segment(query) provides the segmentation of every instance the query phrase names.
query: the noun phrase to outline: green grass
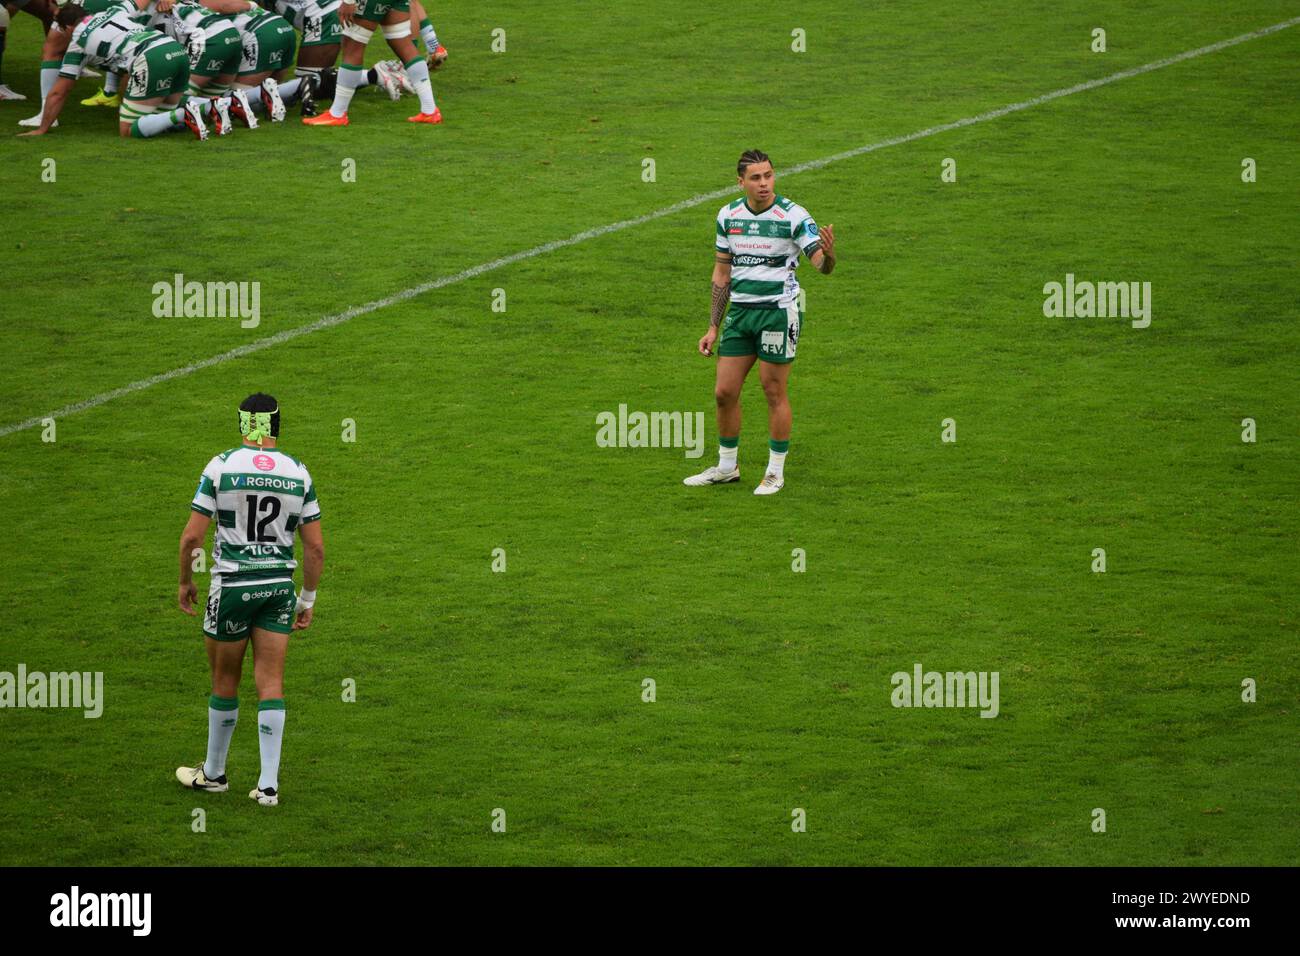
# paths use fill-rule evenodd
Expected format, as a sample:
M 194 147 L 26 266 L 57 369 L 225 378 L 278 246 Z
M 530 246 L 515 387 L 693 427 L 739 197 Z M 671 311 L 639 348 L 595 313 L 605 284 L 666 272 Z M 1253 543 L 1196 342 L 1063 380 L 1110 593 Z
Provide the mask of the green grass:
M 714 202 L 528 260 L 62 419 L 52 445 L 34 428 L 0 438 L 0 669 L 104 671 L 107 703 L 99 721 L 60 710 L 0 710 L 0 862 L 11 864 L 1287 864 L 1297 859 L 1297 549 L 1297 133 L 1293 89 L 1300 28 L 1006 116 L 779 180 L 779 189 L 836 227 L 841 265 L 829 279 L 802 268 L 809 313 L 791 388 L 796 420 L 785 491 L 770 500 L 748 494 L 765 461 L 762 394 L 748 385 L 739 487 L 685 490 L 679 480 L 698 466 L 679 450 L 597 448 L 595 414 L 618 408 L 705 411 L 712 458 L 712 363 L 691 353 L 705 325 Z M 63 127 L 44 139 L 4 139 L 5 270 L 0 303 L 0 401 L 6 425 L 501 256 L 727 186 L 740 149 L 761 144 L 781 168 L 968 116 L 1298 16 L 1300 2 L 1120 4 L 823 4 L 751 19 L 675 0 L 648 16 L 603 4 L 445 3 L 433 12 L 452 59 L 434 79 L 446 125 L 411 128 L 412 104 L 359 93 L 348 130 L 277 127 L 200 144 L 183 137 L 118 142 L 111 113 L 69 105 Z M 322 501 L 328 558 L 315 627 L 290 645 L 282 806 L 269 812 L 245 798 L 258 772 L 250 671 L 224 797 L 186 794 L 170 775 L 203 754 L 207 676 L 198 624 L 175 610 L 175 546 L 200 469 L 232 440 L 235 404 L 260 388 L 282 401 L 285 447 L 311 467 Z M 155 319 L 151 288 L 177 271 L 192 279 L 261 281 L 262 326 L 225 319 Z M 924 668 L 1001 672 L 1001 715 L 890 706 L 891 674 Z M 1043 318 L 1042 286 L 1070 272 L 1082 279 L 1151 281 L 1154 321 Z M 4 78 L 34 96 L 39 37 L 29 16 L 11 29 Z M 0 106 L 0 128 L 33 111 L 29 103 Z M 1094 26 L 1108 29 L 1109 53 L 1088 52 Z M 792 28 L 807 30 L 808 53 L 789 52 Z M 791 808 L 807 809 L 808 832 L 791 833 Z M 940 443 L 940 421 L 956 419 L 958 443 Z M 1258 443 L 1240 441 L 1242 418 L 1258 421 Z M 1107 574 L 1089 573 L 1095 547 L 1107 550 Z M 1240 182 L 1245 156 L 1258 161 L 1258 183 Z M 944 157 L 957 159 L 958 182 L 939 181 Z M 507 53 L 489 52 L 494 27 L 507 30 Z M 488 829 L 495 807 L 507 809 L 508 833 Z M 340 182 L 342 159 L 356 159 L 358 183 Z M 791 549 L 806 549 L 807 573 L 791 573 Z M 1107 833 L 1090 831 L 1092 808 L 1107 810 Z M 491 573 L 492 549 L 506 549 L 508 572 Z M 339 441 L 343 418 L 357 421 L 356 444 Z M 1258 681 L 1258 703 L 1240 701 L 1245 677 Z M 492 289 L 507 289 L 507 312 L 490 311 Z M 57 183 L 39 181 L 45 157 L 57 160 Z M 191 833 L 191 809 L 202 806 L 208 832 Z M 640 181 L 644 157 L 657 159 L 657 182 Z M 640 702 L 643 678 L 657 681 L 657 702 Z M 357 703 L 339 700 L 344 678 L 357 681 Z

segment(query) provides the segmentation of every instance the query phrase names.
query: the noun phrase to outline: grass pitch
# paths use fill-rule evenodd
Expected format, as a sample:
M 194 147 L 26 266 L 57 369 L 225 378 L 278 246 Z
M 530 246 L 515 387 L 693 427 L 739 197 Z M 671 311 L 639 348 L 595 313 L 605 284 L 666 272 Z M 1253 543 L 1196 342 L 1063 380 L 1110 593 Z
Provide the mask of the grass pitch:
M 645 14 L 600 4 L 440 3 L 431 13 L 452 59 L 434 78 L 445 126 L 409 126 L 415 103 L 358 93 L 349 129 L 268 128 L 215 140 L 118 141 L 112 113 L 68 105 L 62 128 L 42 139 L 3 138 L 4 274 L 0 398 L 8 425 L 507 255 L 728 186 L 740 150 L 757 144 L 774 156 L 780 191 L 836 227 L 840 265 L 830 278 L 800 269 L 809 309 L 791 389 L 795 420 L 785 491 L 767 500 L 749 494 L 765 462 L 765 411 L 756 381 L 747 387 L 739 486 L 686 490 L 679 480 L 701 466 L 678 449 L 598 448 L 595 415 L 615 409 L 705 411 L 713 458 L 712 362 L 692 353 L 706 323 L 715 201 L 516 263 L 59 419 L 53 444 L 34 427 L 0 437 L 0 670 L 104 671 L 104 716 L 61 710 L 0 710 L 0 861 L 9 864 L 1289 864 L 1297 860 L 1297 349 L 1300 169 L 1294 93 L 1300 26 L 1016 113 L 782 178 L 782 168 L 977 114 L 1291 19 L 1300 3 L 1102 3 L 822 4 L 750 19 L 675 0 Z M 182 792 L 171 770 L 204 754 L 207 678 L 199 624 L 175 610 L 175 547 L 201 467 L 235 442 L 234 407 L 253 390 L 272 391 L 285 409 L 282 446 L 310 466 L 322 500 L 327 559 L 315 626 L 290 644 L 281 807 L 259 808 L 244 796 L 258 775 L 251 665 L 223 796 Z M 1000 672 L 1000 713 L 891 707 L 891 674 L 926 669 Z M 262 321 L 154 318 L 151 288 L 173 277 L 261 283 Z M 1044 318 L 1042 288 L 1066 277 L 1152 283 L 1152 321 Z M 34 98 L 39 42 L 34 19 L 17 17 L 4 63 L 6 81 Z M 0 105 L 0 129 L 35 110 L 32 102 Z M 1107 30 L 1107 52 L 1090 52 L 1094 27 Z M 1107 573 L 1091 573 L 1093 548 L 1106 549 Z M 207 833 L 191 832 L 193 808 L 207 810 Z M 807 833 L 791 832 L 792 809 L 807 811 Z M 956 420 L 957 443 L 940 442 L 943 419 Z

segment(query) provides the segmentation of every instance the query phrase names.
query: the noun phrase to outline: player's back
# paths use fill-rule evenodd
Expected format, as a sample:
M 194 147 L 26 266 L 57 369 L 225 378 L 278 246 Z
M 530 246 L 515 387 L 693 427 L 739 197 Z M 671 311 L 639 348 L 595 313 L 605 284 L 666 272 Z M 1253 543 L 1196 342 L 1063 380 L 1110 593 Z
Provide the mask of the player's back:
M 262 449 L 245 445 L 214 457 L 204 472 L 192 507 L 216 518 L 217 526 L 213 547 L 213 576 L 226 580 L 272 580 L 292 577 L 294 567 L 294 536 L 300 524 L 320 518 L 320 510 L 312 480 L 305 466 L 295 458 L 275 448 Z

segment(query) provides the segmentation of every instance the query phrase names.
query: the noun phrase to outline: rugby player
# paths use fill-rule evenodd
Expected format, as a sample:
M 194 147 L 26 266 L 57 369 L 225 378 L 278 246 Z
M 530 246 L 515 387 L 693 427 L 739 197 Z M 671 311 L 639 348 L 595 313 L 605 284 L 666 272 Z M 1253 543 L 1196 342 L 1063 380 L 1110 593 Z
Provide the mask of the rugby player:
M 25 100 L 26 96 L 11 89 L 3 81 L 3 59 L 8 29 L 13 15 L 17 10 L 22 9 L 41 20 L 43 25 L 43 33 L 49 33 L 53 19 L 53 10 L 47 0 L 6 0 L 0 8 L 0 101 L 16 101 Z
M 257 693 L 261 773 L 250 797 L 265 806 L 279 804 L 279 770 L 285 719 L 283 676 L 289 633 L 310 626 L 324 559 L 320 508 L 311 476 L 301 462 L 277 449 L 281 414 L 275 398 L 257 392 L 238 406 L 242 445 L 213 457 L 203 472 L 191 505 L 192 513 L 180 539 L 178 605 L 185 614 L 196 615 L 197 588 L 192 577 L 192 552 L 202 547 L 212 518 L 216 518 L 210 583 L 203 623 L 211 680 L 207 753 L 200 765 L 176 769 L 177 780 L 188 788 L 212 792 L 227 792 L 226 760 L 239 712 L 238 694 L 245 652 L 251 640 Z M 293 583 L 295 530 L 303 541 L 303 588 L 295 598 Z
M 176 41 L 142 25 L 138 18 L 149 4 L 149 0 L 118 0 L 96 16 L 87 16 L 83 7 L 74 0 L 60 7 L 56 19 L 61 27 L 73 29 L 57 78 L 44 102 L 40 127 L 21 136 L 45 135 L 54 125 L 69 93 L 86 64 L 102 64 L 110 68 L 126 65 L 130 76 L 119 115 L 120 136 L 151 137 L 175 128 L 188 127 L 199 140 L 208 138 L 199 102 L 181 102 L 189 74 L 188 54 Z
M 343 28 L 342 63 L 330 112 L 302 119 L 305 124 L 320 126 L 348 126 L 347 111 L 356 89 L 364 85 L 366 74 L 362 66 L 366 47 L 375 29 L 382 24 L 385 37 L 393 51 L 403 63 L 420 102 L 420 113 L 407 119 L 411 122 L 434 124 L 442 123 L 442 116 L 435 103 L 427 64 L 418 54 L 411 40 L 411 25 L 408 0 L 347 0 L 339 5 L 338 18 Z
M 39 84 L 42 108 L 37 114 L 19 121 L 17 125 L 25 127 L 40 127 L 45 101 L 58 76 L 62 58 L 68 47 L 75 24 L 65 27 L 56 21 L 46 33 L 43 41 L 39 74 Z M 115 108 L 120 107 L 122 95 L 118 91 L 120 75 L 117 70 L 107 70 L 104 79 L 104 84 L 99 93 L 89 99 L 81 101 L 83 106 L 111 105 Z M 101 13 L 118 0 L 80 0 L 79 5 L 90 15 Z M 94 72 L 83 68 L 81 75 L 88 77 Z M 59 126 L 56 119 L 54 127 Z
M 683 481 L 691 487 L 739 481 L 737 458 L 741 421 L 740 395 L 745 379 L 757 359 L 760 364 L 760 379 L 767 400 L 769 425 L 769 463 L 755 494 L 773 495 L 784 486 L 784 464 L 788 451 L 792 418 L 787 393 L 787 384 L 802 324 L 796 268 L 802 253 L 820 273 L 829 275 L 835 267 L 833 226 L 820 230 L 810 214 L 801 206 L 775 193 L 773 168 L 768 155 L 757 149 L 743 152 L 737 165 L 738 183 L 745 195 L 721 208 L 717 216 L 710 327 L 697 344 L 701 355 L 711 356 L 724 315 L 718 352 L 715 392 L 720 447 L 718 464 Z

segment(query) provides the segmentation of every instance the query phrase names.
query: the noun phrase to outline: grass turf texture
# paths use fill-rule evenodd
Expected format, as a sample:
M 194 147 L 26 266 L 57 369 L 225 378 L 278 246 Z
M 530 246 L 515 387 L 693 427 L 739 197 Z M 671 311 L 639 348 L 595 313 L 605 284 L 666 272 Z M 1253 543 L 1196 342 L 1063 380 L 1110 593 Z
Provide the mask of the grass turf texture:
M 713 460 L 712 363 L 692 353 L 705 324 L 714 203 L 511 266 L 59 421 L 53 445 L 35 428 L 0 439 L 0 669 L 105 671 L 105 712 L 0 711 L 0 862 L 35 864 L 671 864 L 1284 864 L 1296 860 L 1296 329 L 1297 153 L 1293 86 L 1299 27 L 1140 77 L 779 181 L 778 188 L 836 227 L 841 265 L 829 280 L 802 266 L 809 313 L 792 382 L 795 423 L 785 491 L 770 500 L 751 496 L 766 454 L 762 393 L 747 386 L 739 487 L 684 489 L 679 479 Z M 41 140 L 7 140 L 0 172 L 7 218 L 0 399 L 11 423 L 506 254 L 726 186 L 741 148 L 761 144 L 781 167 L 970 115 L 1266 26 L 1300 13 L 1295 1 L 1235 7 L 1163 2 L 1061 11 L 1056 4 L 819 5 L 755 23 L 679 1 L 644 16 L 599 4 L 442 4 L 433 19 L 453 57 L 434 80 L 446 125 L 408 126 L 415 104 L 359 93 L 349 129 L 269 128 L 201 144 L 180 136 L 118 143 L 110 111 L 67 106 L 63 128 Z M 223 796 L 182 792 L 171 770 L 204 754 L 207 676 L 198 622 L 175 611 L 175 546 L 201 467 L 232 443 L 236 402 L 259 388 L 281 399 L 285 448 L 309 464 L 321 492 L 328 557 L 315 626 L 290 644 L 281 807 L 268 811 L 244 797 L 258 776 L 251 660 Z M 597 448 L 595 414 L 622 404 L 641 410 L 705 410 L 710 434 L 701 463 L 672 450 Z M 891 707 L 890 675 L 924 668 L 1001 672 L 1001 715 Z M 1042 284 L 1077 278 L 1152 282 L 1153 325 L 1136 331 L 1123 319 L 1044 319 Z M 153 318 L 151 285 L 179 271 L 188 279 L 260 281 L 263 321 Z M 31 18 L 17 16 L 5 61 L 9 84 L 34 96 L 38 41 Z M 1093 27 L 1107 28 L 1109 52 L 1088 51 Z M 207 808 L 207 834 L 190 832 L 193 807 Z M 957 159 L 958 182 L 939 181 L 942 158 Z M 1107 549 L 1108 573 L 1089 573 L 1095 547 Z M 792 28 L 807 30 L 808 53 L 790 52 Z M 34 106 L 0 105 L 5 128 Z M 508 811 L 507 834 L 488 829 L 494 807 Z M 1241 183 L 1244 156 L 1258 161 L 1259 182 Z M 1241 442 L 1242 418 L 1259 422 L 1259 442 Z M 808 832 L 791 833 L 793 807 L 808 810 Z M 58 183 L 39 181 L 44 157 L 57 160 Z M 1240 701 L 1245 677 L 1259 681 L 1259 702 Z M 507 30 L 507 53 L 489 52 L 494 27 Z M 945 417 L 957 420 L 958 443 L 939 442 Z M 492 548 L 506 549 L 508 572 L 490 572 Z M 339 441 L 343 418 L 357 421 L 356 444 Z M 794 547 L 807 549 L 807 573 L 791 573 Z M 357 703 L 340 702 L 343 678 L 356 679 Z M 1093 807 L 1107 810 L 1107 833 L 1090 830 Z M 507 312 L 490 312 L 492 289 L 507 290 Z M 357 183 L 340 182 L 343 159 L 356 159 Z M 640 702 L 644 677 L 657 681 L 657 702 Z M 645 156 L 657 160 L 657 182 L 640 180 Z

